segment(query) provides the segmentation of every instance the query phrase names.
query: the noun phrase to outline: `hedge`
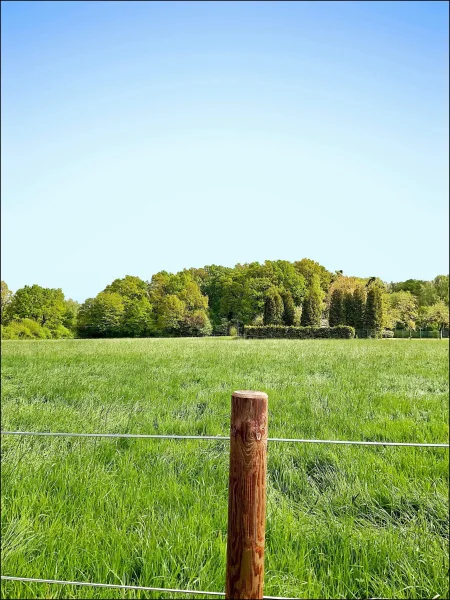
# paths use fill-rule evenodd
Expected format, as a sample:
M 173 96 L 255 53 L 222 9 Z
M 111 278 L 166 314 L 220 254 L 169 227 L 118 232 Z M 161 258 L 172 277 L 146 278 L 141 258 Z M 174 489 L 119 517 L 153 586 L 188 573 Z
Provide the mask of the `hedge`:
M 355 328 L 348 326 L 322 327 L 313 326 L 305 327 L 295 327 L 285 326 L 270 325 L 266 326 L 244 326 L 244 335 L 247 339 L 264 338 L 306 339 L 323 339 L 327 338 L 340 339 L 349 339 L 355 337 Z

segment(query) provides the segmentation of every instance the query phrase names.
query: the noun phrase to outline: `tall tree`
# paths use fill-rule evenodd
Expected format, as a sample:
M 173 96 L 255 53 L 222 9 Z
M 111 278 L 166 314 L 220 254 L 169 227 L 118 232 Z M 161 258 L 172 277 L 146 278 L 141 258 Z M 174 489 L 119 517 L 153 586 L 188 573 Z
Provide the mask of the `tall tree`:
M 296 313 L 294 301 L 291 292 L 285 290 L 281 292 L 283 304 L 283 314 L 282 318 L 284 325 L 289 326 L 293 326 L 296 318 Z
M 385 319 L 385 312 L 383 300 L 383 292 L 380 286 L 373 284 L 368 288 L 365 315 L 365 327 L 370 330 L 375 330 L 376 334 L 380 333 L 383 327 Z
M 179 298 L 184 304 L 183 317 L 181 323 L 181 333 L 194 336 L 204 335 L 208 335 L 212 329 L 208 315 L 208 298 L 202 294 L 198 284 L 192 279 L 186 283 L 184 288 L 179 294 Z
M 364 286 L 360 285 L 357 285 L 353 293 L 354 320 L 354 325 L 355 329 L 360 330 L 364 328 L 365 318 L 366 296 L 366 292 Z
M 329 323 L 330 327 L 341 325 L 345 323 L 344 295 L 343 289 L 339 288 L 335 288 L 331 294 L 329 312 Z
M 200 288 L 202 294 L 208 297 L 209 313 L 209 317 L 215 330 L 226 328 L 228 321 L 227 317 L 221 309 L 222 299 L 224 295 L 224 291 L 227 284 L 231 279 L 231 268 L 214 265 L 210 265 L 203 267 L 204 275 L 201 279 Z
M 274 287 L 272 287 L 267 291 L 266 295 L 264 307 L 264 325 L 278 325 L 282 324 L 283 320 L 283 309 L 284 311 L 283 301 L 278 289 Z
M 305 326 L 320 326 L 323 312 L 323 301 L 325 294 L 321 288 L 319 275 L 313 274 L 311 278 L 311 282 L 303 307 L 301 319 L 301 324 Z
M 438 298 L 444 302 L 448 307 L 449 303 L 449 275 L 438 275 L 433 281 L 434 287 L 435 287 Z
M 63 326 L 73 333 L 77 332 L 77 317 L 80 304 L 72 299 L 70 298 L 64 301 L 65 309 L 62 322 Z
M 344 321 L 344 325 L 355 327 L 355 311 L 353 291 L 348 290 L 344 292 L 343 302 L 344 314 L 345 316 Z

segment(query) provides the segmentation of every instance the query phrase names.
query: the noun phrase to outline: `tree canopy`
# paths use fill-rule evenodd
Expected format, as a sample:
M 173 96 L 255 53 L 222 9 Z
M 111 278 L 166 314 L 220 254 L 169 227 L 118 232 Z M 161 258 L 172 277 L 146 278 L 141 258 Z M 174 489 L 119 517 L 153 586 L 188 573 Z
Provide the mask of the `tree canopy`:
M 3 280 L 1 287 L 2 338 L 93 337 L 201 336 L 212 334 L 225 334 L 242 325 L 349 325 L 358 330 L 365 328 L 380 331 L 384 328 L 414 329 L 418 327 L 432 329 L 448 328 L 449 275 L 439 275 L 430 281 L 410 279 L 400 282 L 387 284 L 377 277 L 350 277 L 341 271 L 331 272 L 315 261 L 304 258 L 294 262 L 280 260 L 239 264 L 232 268 L 213 264 L 200 268 L 189 268 L 176 273 L 161 271 L 153 275 L 149 281 L 130 275 L 114 280 L 95 296 L 80 304 L 72 299 L 66 299 L 61 289 L 44 288 L 38 285 L 24 286 L 13 293 Z

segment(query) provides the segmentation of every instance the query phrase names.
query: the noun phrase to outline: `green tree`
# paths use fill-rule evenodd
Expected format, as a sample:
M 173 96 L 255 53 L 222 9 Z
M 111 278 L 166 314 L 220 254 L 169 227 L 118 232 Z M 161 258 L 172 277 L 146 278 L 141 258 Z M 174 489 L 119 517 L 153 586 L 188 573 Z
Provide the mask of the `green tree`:
M 272 286 L 266 293 L 264 308 L 264 325 L 277 325 L 282 324 L 283 318 L 283 312 L 284 310 L 283 301 L 278 289 Z
M 385 312 L 383 298 L 383 291 L 380 286 L 372 284 L 368 289 L 365 313 L 365 327 L 370 330 L 375 330 L 377 335 L 380 333 L 384 325 L 385 319 Z
M 449 303 L 449 275 L 438 275 L 433 281 L 434 286 L 439 300 L 443 301 L 448 307 Z
M 362 285 L 357 285 L 353 293 L 354 322 L 354 326 L 356 330 L 360 330 L 364 328 L 365 320 L 366 293 L 365 289 Z
M 306 279 L 303 274 L 298 271 L 293 264 L 288 261 L 282 260 L 276 261 L 265 261 L 264 265 L 259 265 L 259 263 L 251 263 L 248 267 L 248 271 L 249 277 L 256 279 L 265 279 L 271 282 L 271 284 L 281 290 L 285 290 L 291 293 L 295 305 L 300 305 L 305 297 L 307 286 Z
M 425 281 L 421 283 L 418 293 L 414 295 L 417 297 L 419 307 L 420 306 L 430 306 L 436 303 L 439 299 L 437 291 L 435 286 L 432 281 Z M 408 291 L 407 289 L 403 291 Z
M 183 318 L 181 324 L 181 331 L 183 335 L 190 335 L 194 336 L 207 335 L 213 330 L 208 315 L 208 298 L 202 294 L 198 284 L 192 279 L 186 283 L 184 289 L 180 292 L 179 297 L 184 304 Z
M 121 330 L 123 335 L 129 337 L 143 337 L 151 334 L 153 329 L 152 306 L 149 299 L 150 295 L 147 283 L 138 277 L 127 275 L 124 278 L 115 280 L 105 288 L 104 292 L 119 294 L 122 299 L 124 307 L 122 318 Z
M 121 328 L 124 336 L 129 337 L 146 337 L 153 334 L 153 318 L 152 307 L 147 297 L 136 298 L 129 300 L 125 299 L 121 296 L 124 303 L 124 309 Z
M 330 300 L 329 317 L 329 323 L 330 327 L 346 324 L 345 323 L 344 291 L 340 288 L 335 288 L 332 292 Z
M 319 263 L 307 258 L 303 258 L 302 260 L 294 262 L 294 267 L 298 273 L 300 273 L 305 279 L 308 287 L 312 286 L 311 285 L 313 275 L 318 275 L 320 282 L 320 286 L 325 293 L 328 293 L 331 284 L 334 280 L 335 276 Z
M 10 320 L 30 319 L 51 330 L 55 330 L 58 326 L 63 324 L 64 315 L 66 308 L 64 300 L 64 295 L 61 289 L 44 288 L 36 284 L 31 286 L 25 286 L 16 291 L 9 305 L 7 310 Z
M 410 279 L 403 282 L 392 283 L 391 288 L 392 292 L 407 291 L 411 292 L 414 296 L 418 297 L 420 293 L 422 286 L 427 282 L 423 280 Z
M 225 329 L 225 334 L 228 327 L 228 319 L 226 314 L 221 309 L 222 299 L 224 295 L 224 290 L 231 278 L 232 269 L 225 267 L 214 265 L 210 265 L 201 270 L 205 273 L 197 274 L 197 282 L 201 279 L 199 285 L 202 294 L 208 297 L 209 311 L 209 317 L 215 331 L 222 333 Z
M 158 307 L 158 311 L 156 315 L 156 332 L 160 335 L 181 335 L 181 330 L 185 309 L 185 303 L 172 293 L 163 298 Z
M 87 299 L 81 306 L 78 312 L 78 332 L 81 337 L 121 337 L 123 333 L 122 325 L 123 321 L 123 316 L 125 308 L 123 300 L 120 294 L 112 292 L 101 292 L 94 298 Z
M 148 286 L 145 281 L 136 276 L 125 275 L 125 277 L 116 279 L 103 290 L 107 292 L 117 293 L 125 299 L 128 300 L 140 300 L 143 298 L 149 298 Z
M 349 291 L 344 292 L 343 302 L 344 314 L 345 316 L 344 325 L 355 327 L 355 315 L 354 296 L 352 291 L 348 290 Z
M 436 328 L 441 331 L 449 326 L 449 307 L 441 300 L 433 305 L 429 307 L 425 307 L 424 313 L 422 313 L 421 326 L 426 327 Z
M 207 295 L 209 300 L 209 315 L 215 331 L 223 330 L 225 321 L 228 329 L 231 323 L 249 324 L 254 322 L 264 311 L 264 307 L 268 290 L 274 287 L 291 293 L 295 305 L 299 306 L 304 297 L 306 289 L 306 282 L 304 276 L 296 270 L 293 264 L 288 261 L 267 261 L 263 264 L 256 262 L 245 264 L 237 264 L 233 269 L 211 265 L 198 270 L 190 269 L 199 283 L 202 294 Z
M 155 333 L 159 335 L 206 335 L 211 332 L 211 326 L 208 315 L 208 298 L 202 294 L 198 284 L 190 271 L 185 271 L 175 274 L 170 274 L 166 272 L 161 272 L 153 276 L 149 288 L 149 298 L 152 305 Z
M 283 290 L 281 293 L 283 304 L 283 313 L 282 318 L 284 325 L 289 326 L 293 326 L 295 322 L 296 314 L 296 309 L 292 295 L 290 291 Z
M 1 280 L 1 323 L 5 325 L 8 321 L 8 307 L 12 301 L 13 295 L 12 291 L 8 287 L 5 281 Z
M 71 299 L 68 299 L 64 301 L 65 308 L 62 320 L 62 325 L 67 329 L 73 333 L 77 332 L 77 317 L 80 306 L 78 302 Z
M 418 317 L 418 302 L 411 292 L 407 291 L 400 291 L 387 295 L 392 313 L 391 319 L 394 327 L 398 327 L 409 330 L 415 330 Z
M 192 311 L 185 311 L 183 315 L 181 331 L 183 335 L 194 336 L 201 336 L 210 335 L 212 331 L 212 327 L 206 311 L 197 309 Z
M 323 312 L 323 301 L 325 294 L 321 288 L 319 275 L 313 274 L 311 278 L 311 283 L 303 305 L 301 320 L 301 324 L 304 326 L 320 326 Z

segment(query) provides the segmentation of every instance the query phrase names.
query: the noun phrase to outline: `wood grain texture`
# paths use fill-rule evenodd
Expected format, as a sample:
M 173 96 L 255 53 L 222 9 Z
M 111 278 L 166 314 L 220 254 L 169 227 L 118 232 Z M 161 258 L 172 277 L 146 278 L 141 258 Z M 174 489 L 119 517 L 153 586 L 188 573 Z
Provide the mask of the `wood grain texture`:
M 232 393 L 231 409 L 230 456 L 227 553 L 226 588 L 225 593 L 227 599 L 261 599 L 263 594 L 265 522 L 267 453 L 268 419 L 268 397 L 264 392 L 240 391 Z

